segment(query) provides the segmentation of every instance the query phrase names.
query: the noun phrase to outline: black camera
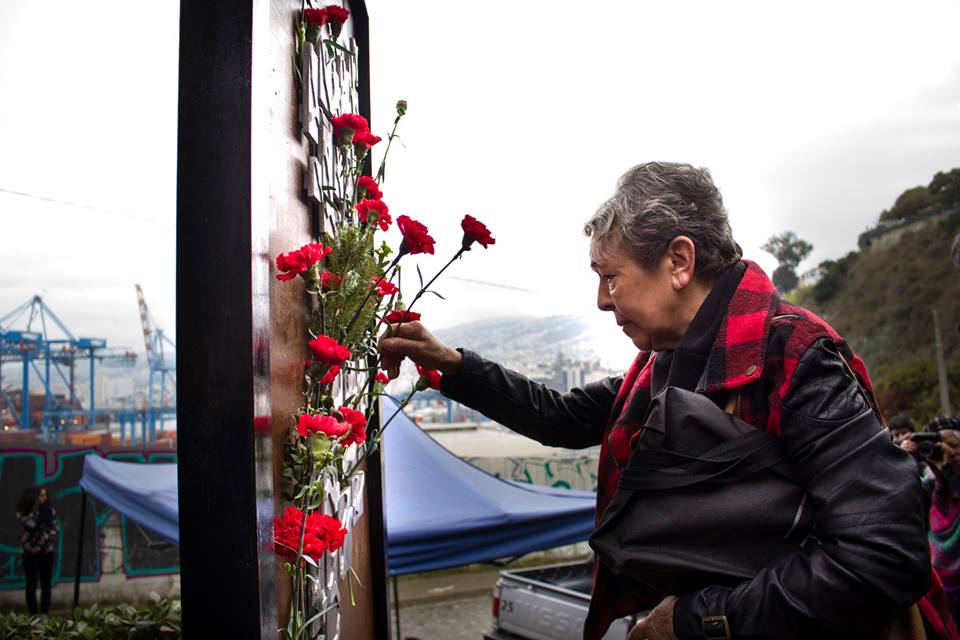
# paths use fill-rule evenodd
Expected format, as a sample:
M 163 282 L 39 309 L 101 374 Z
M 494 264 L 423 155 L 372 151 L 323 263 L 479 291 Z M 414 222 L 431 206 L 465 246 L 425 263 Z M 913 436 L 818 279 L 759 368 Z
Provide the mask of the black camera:
M 911 435 L 911 440 L 918 445 L 917 457 L 925 459 L 939 459 L 942 455 L 942 450 L 936 445 L 942 440 L 940 432 L 934 432 L 932 433 L 915 433 Z

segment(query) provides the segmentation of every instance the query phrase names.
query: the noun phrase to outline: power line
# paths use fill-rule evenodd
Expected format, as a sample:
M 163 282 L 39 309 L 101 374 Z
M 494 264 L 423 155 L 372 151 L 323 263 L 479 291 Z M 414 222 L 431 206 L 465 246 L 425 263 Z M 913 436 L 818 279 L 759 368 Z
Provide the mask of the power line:
M 41 201 L 64 205 L 96 212 L 125 217 L 141 221 L 160 222 L 159 218 L 149 217 L 145 217 L 91 206 L 83 204 L 49 197 L 0 187 L 0 192 Z
M 539 292 L 519 287 L 486 281 L 472 279 L 454 276 L 450 276 L 450 279 L 458 280 L 491 287 L 500 288 L 524 292 L 531 293 L 539 293 Z

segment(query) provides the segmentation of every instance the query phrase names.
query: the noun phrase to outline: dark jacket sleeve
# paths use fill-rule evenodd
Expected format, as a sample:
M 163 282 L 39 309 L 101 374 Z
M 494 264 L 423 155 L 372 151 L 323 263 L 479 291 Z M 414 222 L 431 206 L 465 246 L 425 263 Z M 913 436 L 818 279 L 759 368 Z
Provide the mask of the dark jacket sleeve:
M 781 424 L 784 447 L 806 487 L 815 525 L 799 550 L 734 588 L 710 587 L 681 597 L 673 610 L 676 635 L 681 638 L 704 638 L 702 618 L 725 615 L 734 638 L 843 638 L 876 637 L 893 616 L 925 595 L 931 578 L 919 480 L 913 460 L 893 443 L 830 339 L 815 342 L 801 358 L 784 401 Z
M 600 444 L 613 403 L 622 381 L 622 377 L 610 378 L 588 384 L 564 394 L 532 381 L 522 375 L 483 358 L 471 351 L 462 348 L 463 360 L 457 372 L 443 376 L 440 389 L 444 395 L 476 410 L 515 431 L 547 445 L 569 448 L 584 448 Z

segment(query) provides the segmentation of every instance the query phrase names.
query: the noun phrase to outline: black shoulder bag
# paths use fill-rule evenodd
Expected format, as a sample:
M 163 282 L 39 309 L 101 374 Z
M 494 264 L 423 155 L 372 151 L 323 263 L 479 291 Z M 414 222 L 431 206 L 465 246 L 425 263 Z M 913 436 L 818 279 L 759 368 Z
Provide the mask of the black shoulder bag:
M 796 550 L 808 526 L 805 493 L 777 438 L 725 412 L 706 396 L 669 385 L 652 400 L 641 433 L 611 501 L 589 541 L 601 561 L 620 578 L 664 594 L 683 594 L 711 585 L 735 585 Z

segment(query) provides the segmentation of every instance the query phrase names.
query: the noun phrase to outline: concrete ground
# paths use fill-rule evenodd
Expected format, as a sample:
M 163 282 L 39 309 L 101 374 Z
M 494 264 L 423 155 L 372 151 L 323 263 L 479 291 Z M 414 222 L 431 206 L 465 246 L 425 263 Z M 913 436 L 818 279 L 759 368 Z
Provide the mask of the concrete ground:
M 397 584 L 400 603 L 400 639 L 430 640 L 435 639 L 464 640 L 480 640 L 484 632 L 492 627 L 492 597 L 499 569 L 482 567 L 463 570 L 434 572 L 400 577 Z M 395 637 L 395 625 L 392 630 Z
M 484 632 L 492 627 L 491 607 L 492 599 L 490 595 L 442 602 L 402 607 L 400 611 L 400 638 L 404 640 L 481 640 Z

